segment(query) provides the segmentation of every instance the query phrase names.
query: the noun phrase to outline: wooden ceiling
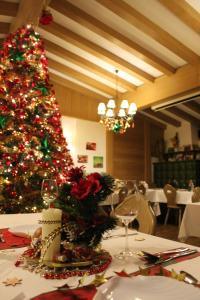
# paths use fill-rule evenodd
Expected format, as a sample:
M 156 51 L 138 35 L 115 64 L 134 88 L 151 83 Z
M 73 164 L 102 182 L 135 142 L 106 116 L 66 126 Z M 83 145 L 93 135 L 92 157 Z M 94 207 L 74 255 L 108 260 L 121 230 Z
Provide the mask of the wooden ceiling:
M 8 0 L 0 2 L 0 38 L 5 38 L 8 33 L 27 23 L 32 23 L 45 41 L 46 52 L 49 59 L 49 70 L 53 81 L 60 83 L 70 88 L 80 90 L 87 95 L 104 102 L 109 98 L 116 95 L 116 82 L 115 69 L 119 70 L 118 89 L 121 96 L 135 102 L 143 113 L 160 121 L 179 127 L 182 120 L 190 121 L 195 127 L 200 127 L 200 98 L 155 112 L 150 108 L 155 104 L 164 102 L 168 99 L 173 99 L 183 94 L 200 93 L 200 1 L 190 0 L 45 0 Z M 52 24 L 45 26 L 38 26 L 38 20 L 44 5 L 48 5 L 54 19 Z

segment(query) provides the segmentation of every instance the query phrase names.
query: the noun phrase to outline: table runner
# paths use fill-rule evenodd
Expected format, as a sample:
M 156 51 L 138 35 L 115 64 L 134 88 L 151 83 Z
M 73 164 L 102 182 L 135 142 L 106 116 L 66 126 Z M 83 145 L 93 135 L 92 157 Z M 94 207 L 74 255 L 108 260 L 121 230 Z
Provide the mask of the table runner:
M 7 228 L 5 229 L 1 229 L 0 233 L 3 234 L 3 235 L 5 242 L 0 242 L 0 250 L 11 249 L 9 248 L 23 247 L 29 245 L 31 240 L 30 239 L 30 238 L 21 237 L 13 235 L 11 232 L 9 232 Z

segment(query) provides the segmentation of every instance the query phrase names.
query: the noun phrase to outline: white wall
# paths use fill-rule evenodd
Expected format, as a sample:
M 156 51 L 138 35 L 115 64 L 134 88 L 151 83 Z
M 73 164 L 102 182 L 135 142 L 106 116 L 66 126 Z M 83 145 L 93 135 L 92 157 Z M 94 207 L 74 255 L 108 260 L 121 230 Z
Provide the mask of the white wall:
M 180 147 L 182 147 L 186 145 L 191 145 L 196 144 L 200 145 L 200 142 L 198 138 L 198 129 L 190 124 L 190 123 L 186 121 L 182 121 L 181 123 L 182 123 L 180 127 L 175 127 L 171 125 L 168 125 L 167 128 L 164 133 L 164 138 L 166 145 L 166 149 L 167 151 L 168 147 L 172 147 L 172 143 L 170 139 L 174 137 L 177 131 L 179 137 Z
M 84 164 L 77 162 L 77 155 L 88 155 L 88 163 L 84 163 L 86 172 L 106 172 L 106 132 L 105 127 L 101 124 L 97 122 L 88 121 L 80 119 L 71 118 L 71 117 L 62 116 L 61 120 L 63 129 L 64 137 L 65 135 L 68 145 L 69 149 L 73 158 L 75 166 L 80 166 Z M 103 156 L 103 168 L 93 168 L 93 156 Z M 86 149 L 86 142 L 96 142 L 96 151 Z
M 190 123 L 186 121 L 182 121 L 182 125 L 180 127 L 176 127 L 171 125 L 168 125 L 167 128 L 164 133 L 164 138 L 166 145 L 166 149 L 167 151 L 168 147 L 172 147 L 171 137 L 172 138 L 173 138 L 177 131 L 179 138 L 179 143 L 180 147 L 184 146 L 185 145 L 191 145 L 192 143 L 192 138 L 191 127 Z

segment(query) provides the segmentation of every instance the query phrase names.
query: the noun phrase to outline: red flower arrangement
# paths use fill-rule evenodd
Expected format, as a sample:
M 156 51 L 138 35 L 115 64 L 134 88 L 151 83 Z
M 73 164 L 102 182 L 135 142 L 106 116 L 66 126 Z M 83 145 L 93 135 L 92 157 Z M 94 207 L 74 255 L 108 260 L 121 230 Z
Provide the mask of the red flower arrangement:
M 116 224 L 116 219 L 102 213 L 100 206 L 100 202 L 106 199 L 107 196 L 113 192 L 114 180 L 111 176 L 105 174 L 93 173 L 86 175 L 84 171 L 84 167 L 77 167 L 71 169 L 68 174 L 68 182 L 63 185 L 58 200 L 54 203 L 56 207 L 62 209 L 63 213 L 63 223 L 71 224 L 75 224 L 76 229 L 74 235 L 74 239 L 70 242 L 77 245 L 84 245 L 92 247 L 97 245 L 100 241 L 104 232 L 114 228 Z M 64 240 L 68 239 L 64 236 Z

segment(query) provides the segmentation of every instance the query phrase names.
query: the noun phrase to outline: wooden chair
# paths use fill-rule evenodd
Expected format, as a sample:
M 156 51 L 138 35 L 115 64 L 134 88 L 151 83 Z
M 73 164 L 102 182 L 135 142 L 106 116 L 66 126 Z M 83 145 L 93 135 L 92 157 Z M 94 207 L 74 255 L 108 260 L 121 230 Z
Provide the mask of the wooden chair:
M 127 211 L 127 208 L 131 210 L 133 208 L 137 207 L 138 209 L 138 215 L 136 219 L 139 223 L 139 227 L 138 231 L 144 233 L 150 234 L 154 234 L 156 225 L 156 218 L 154 213 L 151 207 L 148 202 L 143 195 L 139 194 L 132 194 L 125 198 L 125 200 L 116 207 L 114 213 L 116 214 L 118 213 L 122 215 L 123 211 Z
M 167 199 L 167 212 L 164 223 L 166 225 L 167 223 L 170 211 L 171 210 L 173 209 L 178 210 L 178 223 L 180 228 L 181 220 L 181 207 L 178 206 L 176 202 L 176 190 L 172 185 L 168 184 L 166 184 L 163 189 L 165 195 Z
M 200 202 L 200 187 L 195 187 L 193 191 L 192 200 L 193 203 L 198 202 Z

